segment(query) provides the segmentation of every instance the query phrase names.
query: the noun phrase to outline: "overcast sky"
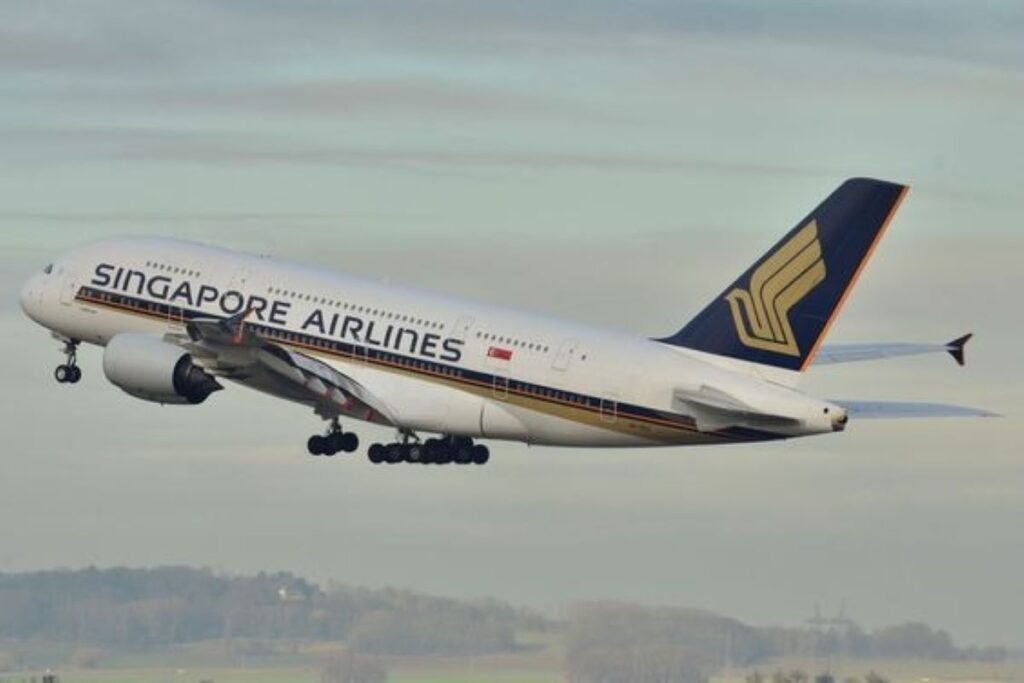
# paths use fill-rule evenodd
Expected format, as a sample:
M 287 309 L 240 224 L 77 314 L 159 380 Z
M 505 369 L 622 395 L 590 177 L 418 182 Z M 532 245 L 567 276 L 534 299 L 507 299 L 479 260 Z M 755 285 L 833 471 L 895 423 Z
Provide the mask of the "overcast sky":
M 0 328 L 5 398 L 0 407 L 0 571 L 87 565 L 183 563 L 241 572 L 280 568 L 369 586 L 396 585 L 455 595 L 491 595 L 552 610 L 572 599 L 605 597 L 705 607 L 760 624 L 799 624 L 819 601 L 827 612 L 846 600 L 850 616 L 870 627 L 914 618 L 948 628 L 961 643 L 1024 645 L 1020 576 L 1024 576 L 1024 477 L 1020 294 L 1024 259 L 1024 5 L 1014 2 L 538 2 L 206 2 L 9 0 L 0 5 Z M 1002 420 L 854 424 L 842 435 L 763 445 L 609 453 L 494 444 L 487 468 L 376 467 L 359 457 L 309 458 L 303 442 L 321 424 L 306 410 L 234 386 L 198 408 L 161 407 L 132 400 L 104 380 L 97 348 L 81 353 L 86 380 L 72 388 L 51 381 L 58 346 L 16 306 L 20 283 L 62 250 L 99 237 L 136 233 L 174 235 L 343 269 L 648 335 L 672 333 L 841 181 L 854 174 L 884 177 L 914 188 L 831 335 L 831 341 L 943 341 L 974 330 L 965 370 L 937 357 L 811 371 L 804 386 L 822 397 L 956 401 L 1006 413 Z M 360 431 L 365 444 L 389 435 L 369 426 Z

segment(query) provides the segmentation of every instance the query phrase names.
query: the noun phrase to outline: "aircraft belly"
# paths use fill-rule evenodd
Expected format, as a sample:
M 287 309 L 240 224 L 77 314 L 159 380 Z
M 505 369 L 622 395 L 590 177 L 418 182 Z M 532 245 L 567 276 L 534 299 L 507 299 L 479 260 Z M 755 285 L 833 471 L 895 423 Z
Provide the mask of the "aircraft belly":
M 622 446 L 635 447 L 665 445 L 665 442 L 601 427 L 560 416 L 537 411 L 524 406 L 489 400 L 485 405 L 483 415 L 483 435 L 489 438 L 522 441 L 537 445 L 579 446 L 584 447 L 617 447 Z
M 166 320 L 143 317 L 130 313 L 124 312 L 101 310 L 95 307 L 77 302 L 73 304 L 58 304 L 65 308 L 61 319 L 62 325 L 54 330 L 67 337 L 103 346 L 114 336 L 121 333 L 140 333 L 161 334 L 171 330 Z
M 400 427 L 423 432 L 476 437 L 481 435 L 481 415 L 484 400 L 479 397 L 442 382 L 425 381 L 396 372 L 376 368 L 360 362 L 339 362 L 334 359 L 322 358 L 364 386 L 387 405 Z

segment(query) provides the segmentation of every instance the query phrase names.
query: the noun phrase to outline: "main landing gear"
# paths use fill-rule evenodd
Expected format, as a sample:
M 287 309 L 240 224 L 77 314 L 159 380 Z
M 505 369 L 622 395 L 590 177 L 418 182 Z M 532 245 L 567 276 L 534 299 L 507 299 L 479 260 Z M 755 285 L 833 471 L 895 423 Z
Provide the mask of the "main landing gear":
M 58 383 L 66 383 L 73 384 L 81 380 L 82 374 L 81 370 L 77 364 L 77 348 L 80 342 L 76 340 L 66 340 L 62 351 L 66 357 L 66 362 L 56 367 L 54 371 L 54 377 Z
M 336 417 L 331 423 L 326 435 L 315 435 L 310 437 L 307 442 L 307 449 L 310 454 L 316 456 L 332 456 L 339 452 L 351 453 L 359 447 L 359 441 L 356 434 L 343 432 Z
M 385 463 L 390 464 L 400 463 L 439 464 L 474 464 L 483 465 L 489 461 L 489 450 L 485 445 L 475 444 L 471 438 L 450 436 L 438 439 L 433 437 L 421 443 L 410 434 L 404 434 L 400 442 L 385 444 L 375 443 L 368 448 L 368 459 L 375 464 Z

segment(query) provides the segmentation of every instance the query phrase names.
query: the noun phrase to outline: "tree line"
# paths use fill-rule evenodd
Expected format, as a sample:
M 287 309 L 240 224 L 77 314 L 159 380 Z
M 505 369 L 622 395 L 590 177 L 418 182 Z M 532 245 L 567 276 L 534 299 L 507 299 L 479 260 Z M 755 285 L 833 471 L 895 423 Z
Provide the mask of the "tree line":
M 185 567 L 62 570 L 0 575 L 0 640 L 42 640 L 80 645 L 84 652 L 131 649 L 150 649 L 221 639 L 230 653 L 271 641 L 329 641 L 344 644 L 350 652 L 372 658 L 417 655 L 474 655 L 517 651 L 522 647 L 517 637 L 525 631 L 557 630 L 564 633 L 567 671 L 574 683 L 658 682 L 695 681 L 724 666 L 750 666 L 770 658 L 783 656 L 906 657 L 933 659 L 1003 659 L 1007 652 L 1001 648 L 958 648 L 947 632 L 919 623 L 905 623 L 868 632 L 853 624 L 831 629 L 755 627 L 705 611 L 681 608 L 657 608 L 609 602 L 575 604 L 560 622 L 495 600 L 460 600 L 430 596 L 404 590 L 360 588 L 334 582 L 321 586 L 287 572 L 234 576 Z
M 882 628 L 868 633 L 852 623 L 841 629 L 756 628 L 706 611 L 682 608 L 648 607 L 612 602 L 593 602 L 576 605 L 568 613 L 565 665 L 569 683 L 702 683 L 714 672 L 730 666 L 750 666 L 771 658 L 799 656 L 823 657 L 841 654 L 846 657 L 947 659 L 1004 659 L 1008 653 L 1002 648 L 957 648 L 947 632 L 919 623 L 909 623 Z M 781 674 L 773 677 L 773 683 L 806 683 L 783 678 Z
M 0 639 L 33 639 L 138 649 L 212 640 L 275 639 L 343 641 L 362 653 L 396 655 L 458 655 L 516 651 L 516 631 L 549 627 L 549 622 L 539 615 L 493 600 L 456 600 L 391 589 L 374 590 L 332 583 L 323 588 L 287 572 L 263 573 L 253 576 L 227 576 L 207 570 L 184 567 L 163 567 L 148 569 L 129 568 L 65 570 L 0 575 Z

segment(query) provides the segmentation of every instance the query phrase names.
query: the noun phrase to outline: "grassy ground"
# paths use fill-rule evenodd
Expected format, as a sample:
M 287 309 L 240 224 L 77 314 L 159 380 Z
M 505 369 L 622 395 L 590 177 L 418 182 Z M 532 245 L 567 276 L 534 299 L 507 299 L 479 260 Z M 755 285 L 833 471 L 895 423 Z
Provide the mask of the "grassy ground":
M 938 683 L 953 682 L 960 683 L 1019 682 L 1024 683 L 1024 661 L 1016 660 L 990 663 L 986 662 L 927 660 L 835 660 L 828 662 L 818 659 L 784 659 L 763 663 L 756 667 L 731 670 L 715 678 L 720 683 L 741 683 L 756 668 L 768 679 L 778 668 L 787 671 L 798 669 L 806 672 L 812 677 L 828 670 L 839 683 L 849 677 L 861 679 L 872 670 L 894 683 Z
M 240 669 L 118 669 L 110 670 L 63 670 L 59 672 L 61 683 L 199 683 L 204 680 L 213 683 L 320 683 L 319 671 L 307 669 Z M 389 683 L 560 683 L 564 680 L 559 674 L 530 671 L 485 671 L 447 670 L 440 668 L 434 671 L 413 671 L 393 670 L 388 678 Z M 13 678 L 13 683 L 19 683 L 19 678 Z
M 210 663 L 200 651 L 157 654 L 149 657 L 138 655 L 108 662 L 105 669 L 62 669 L 58 671 L 61 683 L 274 683 L 320 683 L 319 664 L 325 651 L 326 644 L 303 651 L 227 666 Z M 513 654 L 476 657 L 424 658 L 397 659 L 389 661 L 389 683 L 564 683 L 560 647 L 549 646 Z M 804 670 L 812 677 L 829 669 L 839 683 L 848 677 L 862 678 L 867 672 L 875 671 L 894 683 L 989 683 L 1024 682 L 1024 660 L 997 663 L 900 660 L 846 660 L 782 659 L 762 663 L 757 668 L 768 681 L 775 670 Z M 743 683 L 754 668 L 736 668 L 716 676 L 712 683 Z M 29 677 L 0 677 L 0 683 L 30 681 Z

